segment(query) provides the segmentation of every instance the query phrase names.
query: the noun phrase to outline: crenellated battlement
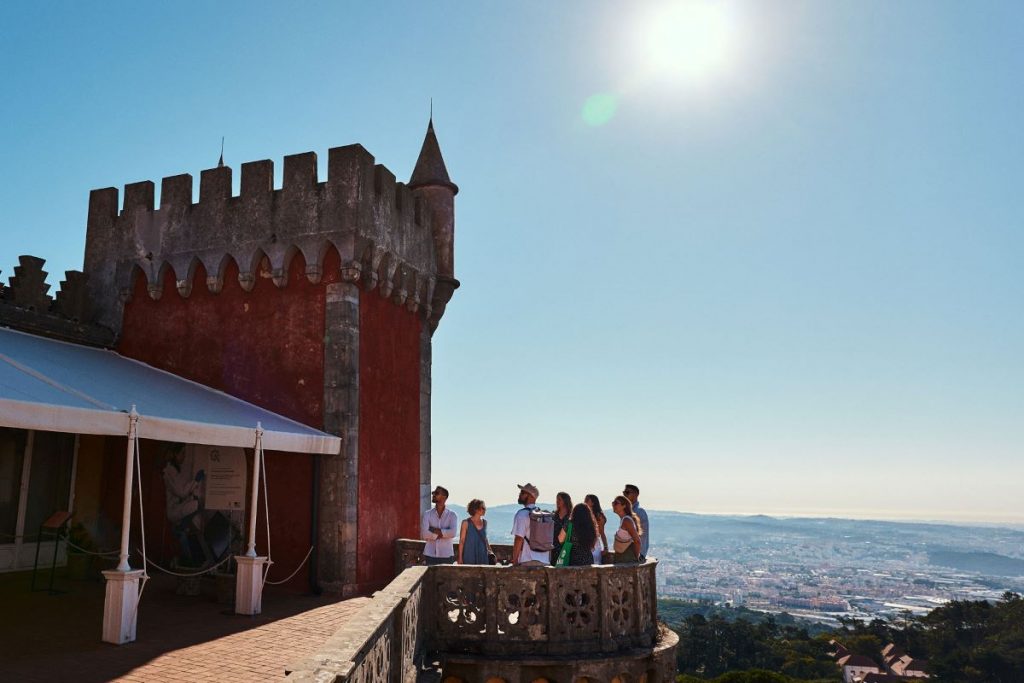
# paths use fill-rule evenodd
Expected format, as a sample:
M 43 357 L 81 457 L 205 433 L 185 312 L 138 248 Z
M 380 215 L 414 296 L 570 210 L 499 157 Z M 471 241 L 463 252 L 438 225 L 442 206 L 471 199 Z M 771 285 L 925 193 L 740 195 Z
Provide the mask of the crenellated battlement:
M 117 330 L 123 305 L 131 294 L 137 271 L 144 273 L 150 297 L 159 298 L 164 291 L 166 278 L 172 277 L 181 296 L 188 297 L 197 285 L 193 280 L 200 264 L 207 277 L 203 284 L 213 293 L 222 290 L 229 263 L 237 265 L 239 286 L 251 291 L 258 277 L 270 277 L 278 287 L 284 287 L 296 255 L 302 254 L 307 278 L 316 284 L 323 275 L 324 256 L 333 248 L 339 253 L 343 279 L 359 283 L 426 317 L 434 326 L 448 300 L 434 302 L 439 273 L 430 200 L 410 188 L 357 143 L 328 150 L 326 180 L 321 181 L 317 153 L 308 152 L 284 157 L 281 188 L 274 188 L 274 162 L 266 159 L 241 164 L 240 193 L 232 194 L 232 167 L 222 166 L 200 171 L 199 201 L 193 202 L 193 175 L 181 174 L 162 178 L 158 204 L 153 180 L 125 184 L 122 203 L 117 188 L 96 189 L 90 195 L 85 265 L 101 322 Z M 448 278 L 441 294 L 450 297 L 454 279 Z
M 60 339 L 104 346 L 110 345 L 114 339 L 111 331 L 95 324 L 93 307 L 89 298 L 86 275 L 78 271 L 67 271 L 55 296 L 48 294 L 52 286 L 46 282 L 48 274 L 43 268 L 45 260 L 35 256 L 21 255 L 6 288 L 0 280 L 0 324 L 24 331 Z

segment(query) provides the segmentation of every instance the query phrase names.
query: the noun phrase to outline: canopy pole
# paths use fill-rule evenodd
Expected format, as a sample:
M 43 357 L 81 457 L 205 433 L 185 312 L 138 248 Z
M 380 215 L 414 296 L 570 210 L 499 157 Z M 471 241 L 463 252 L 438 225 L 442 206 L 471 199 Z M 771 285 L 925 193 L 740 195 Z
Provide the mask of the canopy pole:
M 145 569 L 131 570 L 128 560 L 131 520 L 132 486 L 135 473 L 135 462 L 138 456 L 138 426 L 139 416 L 133 404 L 129 415 L 122 525 L 119 563 L 116 569 L 103 571 L 106 580 L 102 637 L 103 641 L 119 645 L 136 640 L 137 608 L 140 594 L 139 583 Z
M 129 414 L 129 428 L 127 441 L 122 521 L 119 563 L 115 570 L 124 572 L 132 570 L 128 561 L 131 518 L 132 488 L 134 473 L 135 454 L 137 435 L 137 424 L 139 417 L 134 404 Z
M 258 484 L 260 479 L 264 454 L 262 444 L 263 430 L 260 422 L 256 425 L 252 481 L 250 496 L 250 509 L 248 547 L 245 555 L 234 557 L 237 563 L 235 613 L 249 615 L 260 614 L 262 605 L 262 594 L 265 576 L 264 568 L 269 558 L 257 556 L 255 549 L 258 495 Z
M 258 485 L 260 477 L 261 468 L 260 464 L 263 456 L 262 443 L 263 429 L 259 421 L 256 428 L 252 479 L 250 501 L 250 514 L 248 536 L 248 546 L 245 556 L 251 558 L 258 557 L 255 550 L 256 538 L 257 511 L 258 499 Z

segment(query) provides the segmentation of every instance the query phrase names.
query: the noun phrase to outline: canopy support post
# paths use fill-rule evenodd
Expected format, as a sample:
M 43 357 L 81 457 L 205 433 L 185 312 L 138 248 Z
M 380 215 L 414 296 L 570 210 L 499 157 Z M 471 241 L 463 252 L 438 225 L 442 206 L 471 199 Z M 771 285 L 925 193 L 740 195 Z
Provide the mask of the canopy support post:
M 119 645 L 134 641 L 136 637 L 137 615 L 137 608 L 139 596 L 139 582 L 145 570 L 133 570 L 128 561 L 131 519 L 132 487 L 134 476 L 135 451 L 137 447 L 137 425 L 139 416 L 134 405 L 129 415 L 121 539 L 119 563 L 115 569 L 102 572 L 106 580 L 102 641 Z
M 237 565 L 235 610 L 236 614 L 253 615 L 260 614 L 262 605 L 262 592 L 264 584 L 264 570 L 268 557 L 258 556 L 255 549 L 258 495 L 258 491 L 263 453 L 262 442 L 263 430 L 259 422 L 255 432 L 255 440 L 252 481 L 250 495 L 250 510 L 248 534 L 248 546 L 245 555 L 235 557 Z

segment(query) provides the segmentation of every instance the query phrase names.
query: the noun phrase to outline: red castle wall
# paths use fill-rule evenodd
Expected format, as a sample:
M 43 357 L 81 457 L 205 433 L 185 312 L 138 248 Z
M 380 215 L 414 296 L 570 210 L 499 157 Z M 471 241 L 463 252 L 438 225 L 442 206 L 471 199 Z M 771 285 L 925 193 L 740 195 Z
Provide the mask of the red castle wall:
M 419 531 L 419 489 L 420 469 L 419 417 L 420 317 L 384 299 L 373 291 L 360 297 L 360 410 L 358 475 L 359 481 L 358 582 L 369 589 L 381 586 L 394 575 L 394 538 L 399 537 L 417 538 Z
M 287 287 L 275 287 L 264 265 L 252 291 L 246 293 L 237 282 L 238 267 L 231 261 L 225 269 L 222 292 L 209 293 L 203 266 L 198 266 L 190 296 L 182 299 L 175 286 L 175 274 L 165 274 L 163 296 L 154 302 L 147 293 L 145 276 L 138 275 L 131 300 L 126 304 L 119 353 L 238 397 L 320 429 L 323 425 L 324 325 L 326 284 L 339 280 L 340 259 L 332 248 L 323 263 L 324 278 L 318 285 L 308 282 L 301 253 L 290 263 Z M 420 317 L 372 292 L 364 292 L 360 298 L 360 345 L 359 508 L 357 582 L 367 590 L 383 586 L 394 575 L 394 538 L 419 536 L 419 411 Z M 309 548 L 311 521 L 312 456 L 268 452 L 266 460 L 275 569 L 270 572 L 271 580 L 287 575 L 301 562 Z M 163 487 L 157 466 L 143 481 L 149 540 L 165 535 Z M 150 554 L 169 557 L 173 541 L 150 542 Z M 307 590 L 307 572 L 301 571 L 287 585 L 296 590 Z M 261 518 L 257 549 L 264 553 Z M 117 460 L 116 448 L 112 448 L 108 458 Z
M 223 289 L 218 295 L 207 291 L 205 270 L 199 265 L 190 296 L 183 299 L 176 290 L 174 273 L 165 274 L 163 296 L 154 302 L 147 293 L 145 278 L 139 274 L 131 300 L 126 305 L 118 351 L 125 355 L 243 399 L 311 426 L 323 427 L 324 325 L 325 285 L 338 278 L 340 260 L 333 248 L 325 258 L 323 282 L 314 285 L 307 280 L 303 256 L 296 255 L 289 267 L 289 283 L 283 288 L 276 287 L 263 266 L 252 291 L 246 292 L 238 285 L 238 267 L 232 262 L 225 268 Z M 311 518 L 312 455 L 268 452 L 266 460 L 269 502 L 271 507 L 271 539 L 275 568 L 270 571 L 270 579 L 283 578 L 301 562 L 310 546 Z M 162 520 L 164 513 L 163 485 L 153 476 L 144 492 L 147 513 Z M 308 588 L 307 572 L 301 570 L 287 586 L 300 591 Z M 264 553 L 262 538 L 256 547 Z

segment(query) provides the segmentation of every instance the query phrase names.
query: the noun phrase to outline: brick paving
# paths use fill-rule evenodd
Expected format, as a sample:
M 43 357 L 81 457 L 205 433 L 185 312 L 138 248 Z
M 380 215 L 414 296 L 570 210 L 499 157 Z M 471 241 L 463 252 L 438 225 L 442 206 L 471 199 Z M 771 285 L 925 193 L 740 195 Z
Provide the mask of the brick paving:
M 370 599 L 358 598 L 342 601 L 339 597 L 295 595 L 268 587 L 264 595 L 263 613 L 255 618 L 232 614 L 229 607 L 217 603 L 213 597 L 187 597 L 174 595 L 174 578 L 158 575 L 147 584 L 139 610 L 137 641 L 118 647 L 100 642 L 104 587 L 102 581 L 57 581 L 56 587 L 69 589 L 66 594 L 29 593 L 29 574 L 0 574 L 0 681 L 25 682 L 65 680 L 164 683 L 183 681 L 260 681 L 281 679 L 287 664 L 311 653 Z

